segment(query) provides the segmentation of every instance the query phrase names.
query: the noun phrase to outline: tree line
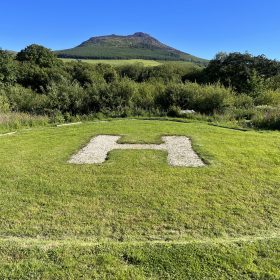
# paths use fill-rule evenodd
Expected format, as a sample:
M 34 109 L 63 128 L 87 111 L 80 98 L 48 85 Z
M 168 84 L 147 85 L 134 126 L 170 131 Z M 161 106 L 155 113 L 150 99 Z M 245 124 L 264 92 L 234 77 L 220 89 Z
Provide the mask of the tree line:
M 51 50 L 39 45 L 30 45 L 15 55 L 0 49 L 0 112 L 25 112 L 38 115 L 45 115 L 66 120 L 70 116 L 95 115 L 100 114 L 108 116 L 151 116 L 160 115 L 181 116 L 181 112 L 188 109 L 205 116 L 219 115 L 236 120 L 248 120 L 253 124 L 259 127 L 280 128 L 280 62 L 261 56 L 253 56 L 249 54 L 233 53 L 228 54 L 220 53 L 204 68 L 174 63 L 168 63 L 153 67 L 145 67 L 140 62 L 133 65 L 112 66 L 108 64 L 92 64 L 75 61 L 65 63 L 57 57 Z

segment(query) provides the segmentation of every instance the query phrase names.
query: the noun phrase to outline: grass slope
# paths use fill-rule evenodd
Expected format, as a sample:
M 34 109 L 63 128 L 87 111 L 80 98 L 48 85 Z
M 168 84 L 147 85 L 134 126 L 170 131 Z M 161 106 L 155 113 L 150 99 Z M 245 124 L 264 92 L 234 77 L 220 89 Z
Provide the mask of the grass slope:
M 108 122 L 87 123 L 75 127 L 41 128 L 19 131 L 17 135 L 0 137 L 0 203 L 1 207 L 0 224 L 0 279 L 76 279 L 80 277 L 86 279 L 279 279 L 280 269 L 280 228 L 280 193 L 279 189 L 280 175 L 280 132 L 270 132 L 240 131 L 210 126 L 204 123 L 185 123 L 162 121 L 117 120 Z M 159 143 L 161 135 L 186 135 L 193 139 L 194 149 L 210 164 L 205 168 L 176 168 L 166 165 L 166 153 L 159 151 L 112 151 L 107 162 L 101 165 L 71 165 L 66 163 L 67 159 L 89 141 L 91 137 L 98 134 L 122 134 L 122 142 L 141 143 Z

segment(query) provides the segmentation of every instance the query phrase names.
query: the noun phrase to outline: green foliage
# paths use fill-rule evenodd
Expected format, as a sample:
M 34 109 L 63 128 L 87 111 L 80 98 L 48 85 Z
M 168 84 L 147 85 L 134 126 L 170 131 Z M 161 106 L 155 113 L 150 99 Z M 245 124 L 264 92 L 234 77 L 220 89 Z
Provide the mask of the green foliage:
M 81 111 L 82 104 L 84 92 L 82 87 L 80 86 L 78 82 L 72 82 L 72 83 L 67 80 L 64 80 L 60 82 L 62 83 L 56 84 L 58 83 L 53 83 L 49 86 L 47 90 L 48 104 L 48 108 L 52 110 L 57 110 L 63 113 L 69 112 L 71 114 L 75 114 Z
M 255 101 L 256 105 L 264 105 L 277 106 L 275 107 L 280 106 L 280 88 L 276 90 L 269 90 L 269 89 L 264 91 L 257 97 Z
M 25 62 L 29 62 L 43 68 L 50 68 L 59 65 L 60 63 L 59 59 L 56 56 L 51 50 L 39 45 L 34 44 L 27 47 L 23 50 L 18 53 L 17 52 L 16 58 L 18 61 Z
M 214 59 L 210 61 L 208 65 L 199 79 L 200 81 L 213 83 L 214 82 L 221 82 L 224 86 L 228 87 L 230 86 L 238 92 L 243 93 L 241 92 L 252 94 L 255 96 L 259 93 L 258 90 L 262 83 L 263 79 L 267 79 L 277 75 L 280 73 L 280 63 L 276 61 L 267 59 L 265 56 L 257 56 L 255 57 L 247 53 L 243 54 L 239 53 L 232 53 L 228 54 L 222 53 L 218 53 Z
M 9 109 L 16 112 L 27 112 L 35 114 L 47 114 L 55 122 L 67 121 L 82 115 L 95 116 L 99 114 L 112 117 L 133 115 L 138 116 L 178 116 L 188 118 L 199 118 L 211 120 L 219 114 L 219 118 L 229 119 L 233 121 L 244 121 L 244 126 L 251 125 L 250 120 L 258 114 L 258 110 L 254 107 L 260 105 L 267 105 L 276 107 L 280 105 L 279 83 L 279 62 L 266 59 L 263 55 L 255 57 L 246 53 L 218 54 L 205 69 L 185 61 L 179 62 L 161 62 L 159 66 L 147 67 L 142 63 L 138 63 L 114 66 L 100 63 L 93 64 L 76 61 L 64 63 L 56 57 L 50 50 L 38 45 L 32 45 L 19 52 L 15 60 L 9 53 L 1 51 L 0 56 L 1 111 Z M 181 110 L 196 110 L 195 116 L 180 114 Z M 206 82 L 216 82 L 211 84 Z
M 163 94 L 157 96 L 157 104 L 165 110 L 173 106 L 179 107 L 184 110 L 187 109 L 193 109 L 197 111 L 202 113 L 206 113 L 223 112 L 227 107 L 231 106 L 234 97 L 231 89 L 227 89 L 223 87 L 218 84 L 214 85 L 200 85 L 196 83 L 188 83 L 184 84 L 171 84 L 167 86 Z
M 132 102 L 133 107 L 136 111 L 140 109 L 145 111 L 147 112 L 151 112 L 156 109 L 155 99 L 156 99 L 158 95 L 162 94 L 164 87 L 161 83 L 154 83 L 146 82 L 137 85 L 138 89 L 132 97 L 131 103 Z
M 0 113 L 5 113 L 9 111 L 10 110 L 10 106 L 8 98 L 4 95 L 1 95 L 1 89 L 0 91 Z
M 262 109 L 258 111 L 258 112 L 252 119 L 252 125 L 257 128 L 263 129 L 280 130 L 280 107 L 276 108 L 264 107 Z
M 137 85 L 133 82 L 128 79 L 122 79 L 121 81 L 117 81 L 109 83 L 103 83 L 92 86 L 87 89 L 86 99 L 84 103 L 84 106 L 86 113 L 98 112 L 102 112 L 111 115 L 115 114 L 121 116 L 131 105 L 131 100 L 137 90 Z
M 19 85 L 15 85 L 17 86 L 12 86 L 6 87 L 2 90 L 8 98 L 11 110 L 13 111 L 20 112 L 26 112 L 38 114 L 44 114 L 47 107 L 47 99 L 46 95 L 37 94 L 33 91 L 31 89 L 25 88 Z
M 4 51 L 0 49 L 0 83 L 9 84 L 14 84 L 16 80 L 16 63 L 15 63 L 13 55 L 6 51 Z
M 251 96 L 244 94 L 238 94 L 240 95 L 236 95 L 234 99 L 234 105 L 236 108 L 240 108 L 247 109 L 252 108 L 254 105 L 254 100 Z

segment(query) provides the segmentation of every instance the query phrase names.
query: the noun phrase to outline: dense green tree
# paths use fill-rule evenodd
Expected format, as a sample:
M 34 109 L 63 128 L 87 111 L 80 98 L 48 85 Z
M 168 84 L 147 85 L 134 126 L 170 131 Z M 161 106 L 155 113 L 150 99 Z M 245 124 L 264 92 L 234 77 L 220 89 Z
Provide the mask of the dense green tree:
M 280 73 L 280 63 L 277 61 L 267 59 L 264 55 L 258 56 L 253 56 L 247 53 L 243 54 L 239 53 L 232 53 L 228 54 L 222 53 L 218 53 L 214 59 L 210 61 L 208 65 L 203 72 L 202 78 L 203 82 L 211 83 L 220 82 L 227 87 L 233 87 L 236 91 L 248 93 L 255 92 L 256 87 L 260 87 L 255 82 L 262 82 L 261 79 L 267 79 L 276 75 Z
M 74 115 L 82 113 L 81 109 L 82 107 L 82 103 L 84 99 L 84 89 L 80 86 L 78 82 L 71 82 L 66 79 L 58 83 L 53 83 L 49 86 L 47 95 L 49 101 L 48 108 L 53 110 L 57 110 L 63 113 L 69 113 Z
M 59 67 L 45 68 L 39 67 L 39 66 L 33 63 L 29 62 L 24 62 L 19 64 L 18 69 L 18 77 L 17 79 L 18 83 L 25 87 L 30 88 L 40 93 L 42 93 L 46 91 L 48 86 L 52 83 L 54 82 L 56 83 L 60 83 L 62 79 L 67 78 L 69 78 L 68 77 L 67 73 L 63 70 L 64 69 Z
M 14 84 L 16 80 L 16 63 L 15 63 L 13 55 L 6 51 L 0 50 L 0 83 L 9 84 Z
M 62 63 L 51 50 L 39 45 L 33 44 L 32 44 L 19 52 L 16 56 L 16 60 L 23 62 L 29 62 L 33 64 L 37 65 L 40 67 L 53 67 L 58 65 Z

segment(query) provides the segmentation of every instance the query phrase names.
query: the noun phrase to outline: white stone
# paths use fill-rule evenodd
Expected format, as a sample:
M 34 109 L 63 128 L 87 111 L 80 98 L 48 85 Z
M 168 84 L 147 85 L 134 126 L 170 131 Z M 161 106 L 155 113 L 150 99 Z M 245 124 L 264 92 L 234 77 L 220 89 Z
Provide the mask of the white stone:
M 106 135 L 100 135 L 91 139 L 90 143 L 76 154 L 71 157 L 68 163 L 79 164 L 100 164 L 105 162 L 109 152 L 113 150 L 136 150 L 140 149 L 151 150 L 160 150 L 168 152 L 168 161 L 169 165 L 173 166 L 196 167 L 201 167 L 206 165 L 203 162 L 199 157 L 194 151 L 192 147 L 190 139 L 184 136 L 167 136 L 161 137 L 164 143 L 160 144 L 118 144 L 117 141 L 121 138 L 120 136 Z

